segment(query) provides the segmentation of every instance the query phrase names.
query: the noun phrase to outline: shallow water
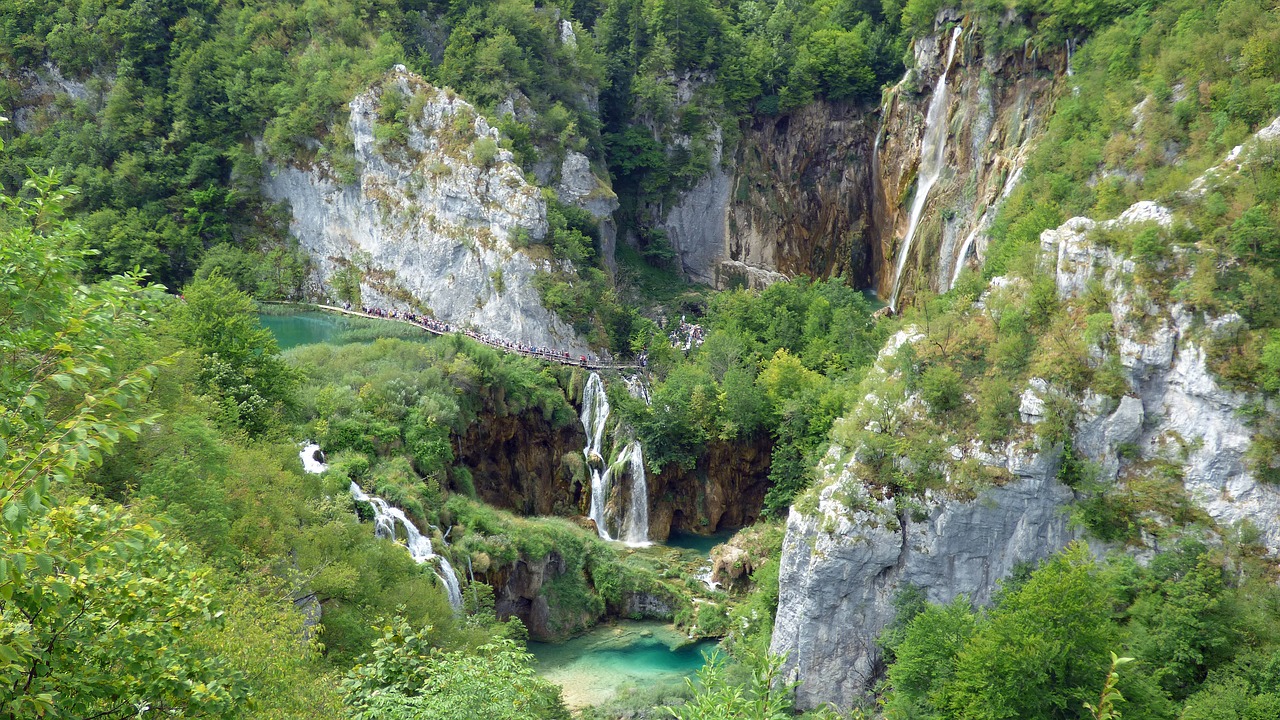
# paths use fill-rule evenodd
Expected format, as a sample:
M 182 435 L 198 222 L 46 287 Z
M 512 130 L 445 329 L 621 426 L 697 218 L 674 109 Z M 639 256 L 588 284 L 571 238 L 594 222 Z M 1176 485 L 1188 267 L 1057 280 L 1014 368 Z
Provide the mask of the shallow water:
M 622 687 L 629 684 L 648 687 L 665 684 L 681 684 L 684 678 L 693 676 L 705 663 L 704 653 L 713 652 L 716 642 L 709 640 L 681 645 L 689 640 L 670 625 L 656 622 L 620 622 L 614 625 L 600 626 L 580 636 L 562 643 L 529 643 L 530 652 L 536 657 L 538 674 L 561 686 L 566 704 L 572 709 L 601 704 L 614 698 Z
M 260 314 L 259 319 L 263 327 L 271 331 L 282 351 L 304 345 L 330 342 L 346 328 L 341 320 L 329 314 L 317 311 L 304 311 L 295 313 L 281 314 Z
M 716 545 L 727 542 L 738 530 L 722 530 L 708 535 L 701 535 L 681 533 L 673 533 L 668 539 L 665 544 L 669 546 L 693 551 L 704 557 L 709 557 L 711 551 Z

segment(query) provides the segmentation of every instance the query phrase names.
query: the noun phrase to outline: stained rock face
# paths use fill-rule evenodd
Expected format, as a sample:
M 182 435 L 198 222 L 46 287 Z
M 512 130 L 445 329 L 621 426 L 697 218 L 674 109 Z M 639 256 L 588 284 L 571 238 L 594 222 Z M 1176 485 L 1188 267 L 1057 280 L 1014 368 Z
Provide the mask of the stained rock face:
M 343 271 L 358 273 L 364 303 L 419 311 L 460 327 L 469 327 L 508 340 L 578 352 L 587 349 L 570 327 L 544 307 L 532 280 L 539 269 L 550 269 L 551 260 L 537 259 L 516 248 L 513 240 L 522 233 L 537 240 L 547 233 L 546 208 L 538 187 L 528 184 L 508 151 L 497 148 L 498 134 L 472 107 L 448 90 L 436 89 L 398 65 L 381 83 L 351 101 L 348 129 L 354 145 L 354 177 L 346 178 L 329 161 L 271 166 L 263 190 L 270 199 L 288 201 L 292 210 L 291 231 L 315 262 L 315 293 L 334 296 L 335 275 Z M 416 116 L 405 121 L 381 120 L 378 113 L 394 94 Z
M 892 91 L 881 110 L 854 104 L 819 101 L 783 115 L 755 117 L 737 142 L 726 146 L 719 131 L 713 134 L 713 158 L 707 173 L 672 206 L 661 209 L 658 226 L 667 233 L 685 277 L 719 288 L 738 286 L 761 287 L 800 273 L 819 278 L 844 274 L 856 284 L 876 287 L 884 297 L 894 282 L 896 251 L 907 231 L 907 216 L 919 169 L 926 110 L 947 54 L 946 42 L 935 36 L 917 41 L 915 68 Z M 949 76 L 950 93 L 945 115 L 948 135 L 943 172 L 933 190 L 904 273 L 937 291 L 949 289 L 961 264 L 985 256 L 986 230 L 997 206 L 1015 186 L 1032 139 L 1048 112 L 1056 83 L 1065 75 L 1065 56 L 986 51 L 975 33 L 963 33 Z
M 1066 59 L 1063 53 L 1033 54 L 987 50 L 980 35 L 966 30 L 957 38 L 957 49 L 947 77 L 948 99 L 945 119 L 947 132 L 942 173 L 927 200 L 904 267 L 903 295 L 910 295 L 915 285 L 942 292 L 950 288 L 963 265 L 985 257 L 986 232 L 999 204 L 1015 187 L 1034 137 L 1045 121 L 1058 83 L 1065 77 Z M 882 113 L 880 140 L 873 166 L 876 180 L 873 223 L 878 246 L 868 252 L 878 259 L 874 286 L 886 298 L 895 280 L 897 251 L 908 230 L 908 216 L 920 170 L 921 143 L 925 133 L 925 111 L 938 84 L 947 55 L 949 36 L 923 37 L 914 44 L 915 66 L 891 91 Z
M 788 669 L 801 683 L 796 695 L 801 709 L 831 702 L 846 708 L 869 690 L 883 670 L 876 639 L 894 616 L 893 598 L 906 583 L 921 587 L 932 602 L 946 602 L 963 593 L 978 605 L 989 601 L 998 581 L 1018 563 L 1038 561 L 1060 549 L 1081 533 L 1066 521 L 1074 493 L 1056 480 L 1062 448 L 1035 449 L 1029 442 L 983 448 L 977 441 L 950 450 L 954 460 L 973 459 L 1008 476 L 973 497 L 930 495 L 905 502 L 867 484 L 858 474 L 858 448 L 832 446 L 821 466 L 817 507 L 791 508 L 780 570 L 780 595 L 771 651 L 788 655 Z M 1072 439 L 1074 451 L 1095 464 L 1103 481 L 1123 482 L 1155 463 L 1174 470 L 1187 499 L 1206 516 L 1213 530 L 1224 535 L 1243 525 L 1252 526 L 1270 554 L 1280 553 L 1280 488 L 1257 480 L 1245 458 L 1253 435 L 1240 410 L 1263 399 L 1222 389 L 1208 369 L 1203 341 L 1233 323 L 1233 318 L 1198 317 L 1181 305 L 1155 303 L 1133 279 L 1134 262 L 1089 240 L 1091 230 L 1148 224 L 1166 227 L 1177 220 L 1166 208 L 1143 201 L 1105 224 L 1077 217 L 1041 235 L 1042 265 L 1055 278 L 1060 298 L 1070 303 L 1096 280 L 1109 295 L 1116 354 L 1128 377 L 1131 393 L 1111 400 L 1089 392 L 1080 397 Z M 1045 418 L 1048 398 L 1061 392 L 1043 379 L 1033 378 L 1022 393 L 1019 411 L 1025 430 Z M 907 329 L 891 339 L 873 371 L 889 376 L 883 359 L 920 336 Z M 1017 292 L 1020 284 L 996 277 L 988 292 Z M 1131 549 L 1142 557 L 1158 540 L 1147 538 Z M 871 394 L 862 403 L 890 402 Z M 1274 401 L 1268 401 L 1267 412 L 1280 412 Z M 897 401 L 909 410 L 913 400 Z

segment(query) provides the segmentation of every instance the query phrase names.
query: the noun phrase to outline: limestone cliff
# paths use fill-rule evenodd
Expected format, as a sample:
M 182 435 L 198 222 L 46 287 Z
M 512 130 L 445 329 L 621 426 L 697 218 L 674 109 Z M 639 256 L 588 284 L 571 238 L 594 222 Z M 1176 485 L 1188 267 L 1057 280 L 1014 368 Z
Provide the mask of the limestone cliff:
M 846 273 L 861 285 L 869 281 L 875 259 L 867 254 L 866 220 L 870 210 L 870 162 L 872 133 L 866 110 L 850 104 L 819 101 L 785 115 L 756 117 L 744 126 L 741 139 L 726 148 L 721 131 L 714 131 L 711 167 L 706 174 L 669 209 L 659 223 L 677 253 L 681 270 L 689 279 L 719 288 L 734 286 L 762 287 L 790 276 L 801 274 L 823 277 Z
M 975 439 L 948 448 L 945 491 L 900 497 L 866 480 L 860 462 L 865 448 L 833 445 L 820 465 L 818 490 L 790 510 L 781 564 L 779 605 L 772 643 L 773 652 L 787 654 L 788 669 L 801 683 L 797 701 L 806 709 L 828 701 L 847 707 L 872 687 L 882 669 L 876 639 L 894 616 L 893 598 L 905 584 L 919 586 L 933 602 L 946 602 L 962 594 L 979 604 L 989 601 L 997 582 L 1021 562 L 1035 561 L 1053 553 L 1084 532 L 1069 525 L 1067 511 L 1077 495 L 1057 480 L 1063 446 L 1031 443 L 1029 430 L 1046 418 L 1051 398 L 1075 402 L 1072 442 L 1075 455 L 1092 461 L 1101 481 L 1123 488 L 1158 469 L 1173 483 L 1162 491 L 1184 503 L 1193 521 L 1172 517 L 1156 507 L 1142 511 L 1151 528 L 1171 528 L 1190 521 L 1187 531 L 1222 536 L 1251 525 L 1269 553 L 1280 554 L 1280 488 L 1255 478 L 1245 456 L 1253 435 L 1239 410 L 1260 398 L 1223 390 L 1206 365 L 1205 342 L 1232 322 L 1232 317 L 1206 317 L 1148 292 L 1134 278 L 1135 263 L 1095 240 L 1098 232 L 1179 222 L 1173 211 L 1142 201 L 1111 222 L 1076 218 L 1041 235 L 1042 269 L 1054 277 L 1059 297 L 1071 306 L 1092 286 L 1104 289 L 1115 332 L 1115 351 L 1130 392 L 1110 399 L 1091 392 L 1075 395 L 1032 377 L 1021 396 L 1021 433 L 1009 442 L 985 446 Z M 900 346 L 923 338 L 909 328 L 890 341 L 873 371 L 873 389 L 859 405 L 908 414 L 921 411 L 919 398 L 887 396 L 897 367 L 889 361 Z M 988 314 L 997 295 L 1025 293 L 1025 283 L 998 278 L 972 312 Z M 964 462 L 977 463 L 992 481 L 974 495 L 956 481 Z M 1126 547 L 1140 555 L 1158 549 L 1160 537 L 1145 532 Z M 1279 121 L 1260 133 L 1260 141 L 1280 135 Z M 1267 412 L 1280 411 L 1271 400 Z
M 1003 51 L 988 48 L 979 33 L 960 27 L 951 66 L 945 67 L 952 37 L 946 33 L 917 39 L 913 49 L 915 65 L 889 93 L 882 115 L 874 167 L 874 257 L 881 258 L 874 283 L 882 298 L 889 295 L 896 276 L 896 259 L 908 230 L 910 209 L 919 185 L 927 109 L 947 69 L 947 98 L 941 118 L 945 132 L 941 174 L 927 197 L 906 261 L 901 286 L 908 296 L 916 285 L 941 292 L 951 288 L 959 266 L 984 257 L 986 246 L 985 232 L 997 205 L 1016 183 L 1032 138 L 1046 120 L 1065 70 L 1065 57 L 1060 54 L 1028 54 L 1025 50 Z
M 315 261 L 314 293 L 331 296 L 342 274 L 356 273 L 365 303 L 417 310 L 459 327 L 468 327 L 509 340 L 579 352 L 587 349 L 571 328 L 544 307 L 532 280 L 538 271 L 551 269 L 553 260 L 515 248 L 518 236 L 540 238 L 547 232 L 546 207 L 539 188 L 528 183 L 508 151 L 497 148 L 498 134 L 473 108 L 447 89 L 435 89 L 399 65 L 381 82 L 352 100 L 347 128 L 352 142 L 354 170 L 338 168 L 328 160 L 272 165 L 263 186 L 267 197 L 288 202 L 292 211 L 291 231 Z M 389 101 L 403 105 L 398 112 L 387 112 Z
M 800 273 L 818 278 L 844 274 L 857 285 L 874 287 L 885 297 L 895 279 L 897 253 L 907 231 L 907 216 L 918 182 L 927 110 L 948 56 L 950 34 L 923 37 L 914 44 L 914 67 L 889 91 L 881 109 L 820 101 L 779 116 L 757 116 L 744 123 L 739 140 L 726 147 L 716 130 L 711 168 L 665 212 L 659 224 L 672 243 L 686 278 L 721 288 L 737 285 L 760 287 Z M 909 289 L 917 277 L 934 290 L 950 288 L 960 264 L 983 256 L 987 242 L 983 233 L 994 216 L 994 208 L 1014 185 L 1030 141 L 1046 117 L 1066 66 L 1063 54 L 1036 54 L 988 49 L 978 33 L 966 30 L 959 35 L 949 75 L 949 91 L 942 118 L 947 131 L 942 173 L 928 197 L 906 266 L 904 285 Z

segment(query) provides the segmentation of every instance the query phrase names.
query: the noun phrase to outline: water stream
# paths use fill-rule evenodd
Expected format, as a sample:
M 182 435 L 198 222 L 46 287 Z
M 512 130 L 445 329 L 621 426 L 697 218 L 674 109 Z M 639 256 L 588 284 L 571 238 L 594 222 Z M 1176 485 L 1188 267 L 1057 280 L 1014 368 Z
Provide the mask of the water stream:
M 591 492 L 588 516 L 595 522 L 599 536 L 606 540 L 619 540 L 631 546 L 644 546 L 649 544 L 649 525 L 647 480 L 642 447 L 638 440 L 630 439 L 612 462 L 608 462 L 605 447 L 610 409 L 602 378 L 596 373 L 591 373 L 583 392 L 581 419 L 587 438 L 584 454 L 591 477 Z M 613 524 L 618 533 L 616 537 L 610 532 L 609 500 L 615 491 L 614 479 L 625 473 L 632 481 L 622 499 L 626 503 L 622 511 L 614 514 L 621 517 L 620 528 L 617 520 Z
M 896 268 L 889 305 L 895 311 L 905 267 L 923 210 L 931 190 L 941 175 L 947 137 L 947 77 L 962 29 L 958 25 L 953 31 L 942 71 L 928 108 L 916 189 L 909 216 L 908 230 L 898 253 Z
M 430 539 L 421 533 L 400 509 L 391 505 L 382 498 L 368 494 L 353 480 L 348 488 L 355 501 L 369 504 L 374 512 L 375 536 L 397 541 L 403 538 L 405 546 L 416 564 L 425 564 L 434 561 L 440 568 L 435 573 L 445 588 L 451 606 L 458 612 L 463 607 L 459 580 L 447 558 L 436 554 Z M 304 470 L 309 473 L 321 473 L 329 468 L 320 458 L 320 446 L 309 442 L 300 452 Z

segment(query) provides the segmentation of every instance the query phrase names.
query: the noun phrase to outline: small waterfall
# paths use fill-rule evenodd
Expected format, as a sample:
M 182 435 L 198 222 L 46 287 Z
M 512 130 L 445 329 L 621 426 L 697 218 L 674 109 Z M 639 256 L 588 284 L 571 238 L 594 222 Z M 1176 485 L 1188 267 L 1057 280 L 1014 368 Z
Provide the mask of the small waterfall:
M 1069 39 L 1065 41 L 1066 61 L 1066 66 L 1065 73 L 1068 78 L 1074 76 L 1074 71 L 1072 65 L 1074 50 L 1074 44 L 1073 40 Z
M 966 238 L 956 258 L 954 269 L 948 289 L 954 288 L 965 266 L 965 261 L 975 240 L 978 233 L 984 229 L 987 216 L 985 210 L 970 233 Z
M 638 440 L 634 440 L 627 445 L 619 459 L 620 464 L 624 456 L 629 459 L 629 471 L 631 479 L 630 494 L 630 502 L 625 519 L 621 540 L 629 546 L 646 546 L 650 544 L 648 535 L 649 527 L 647 481 L 642 448 Z
M 304 445 L 299 454 L 305 472 L 312 474 L 320 474 L 328 470 L 328 466 L 324 461 L 324 455 L 319 445 L 312 442 Z
M 415 563 L 422 564 L 436 559 L 440 567 L 439 572 L 434 572 L 444 586 L 451 606 L 458 612 L 463 607 L 459 581 L 453 568 L 445 557 L 434 554 L 431 540 L 422 534 L 400 509 L 392 506 L 380 497 L 368 495 L 353 480 L 348 488 L 354 500 L 372 505 L 374 512 L 375 536 L 397 541 L 397 527 L 402 529 L 406 547 Z M 318 443 L 307 443 L 299 453 L 305 472 L 316 474 L 325 472 L 329 466 L 319 459 L 323 454 Z
M 964 242 L 956 259 L 956 263 L 948 290 L 954 287 L 965 265 L 966 260 L 977 237 L 980 233 L 985 232 L 989 225 L 989 221 L 994 215 L 995 210 L 1012 192 L 1020 178 L 1023 170 L 1023 166 L 1019 158 L 1015 160 L 1015 169 L 1006 180 L 997 201 L 983 212 L 973 229 Z
M 439 566 L 439 571 L 435 573 L 445 587 L 450 604 L 456 611 L 462 608 L 462 599 L 460 586 L 456 573 L 451 565 L 445 557 L 435 554 L 430 539 L 421 533 L 400 509 L 392 506 L 380 497 L 369 495 L 353 480 L 349 488 L 352 497 L 358 502 L 368 503 L 374 510 L 375 536 L 395 541 L 403 534 L 405 544 L 413 560 L 420 565 L 435 560 Z M 403 532 L 397 534 L 397 527 Z
M 604 445 L 610 410 L 603 382 L 598 373 L 591 373 L 583 392 L 582 410 L 580 418 L 587 437 L 587 443 L 584 452 L 591 480 L 591 492 L 588 516 L 595 522 L 599 536 L 607 541 L 616 539 L 609 531 L 609 501 L 614 492 L 614 479 L 624 472 L 630 475 L 629 503 L 619 514 L 622 520 L 617 539 L 629 545 L 638 546 L 649 544 L 648 494 L 642 446 L 638 440 L 632 439 L 626 444 L 613 462 L 607 462 Z M 629 390 L 637 392 L 629 381 Z
M 890 308 L 895 310 L 905 267 L 919 222 L 930 191 L 941 175 L 947 136 L 947 77 L 962 29 L 959 25 L 953 30 L 946 59 L 936 88 L 927 111 L 925 132 L 921 148 L 921 157 L 916 190 L 909 216 L 908 230 L 898 253 L 895 275 L 889 302 Z
M 590 376 L 584 389 L 581 416 L 581 421 L 587 436 L 587 442 L 584 453 L 591 477 L 591 492 L 589 516 L 596 524 L 600 537 L 606 540 L 612 539 L 606 528 L 605 513 L 608 496 L 611 490 L 612 467 L 604 467 L 603 441 L 610 408 L 602 380 L 598 374 L 593 372 Z

